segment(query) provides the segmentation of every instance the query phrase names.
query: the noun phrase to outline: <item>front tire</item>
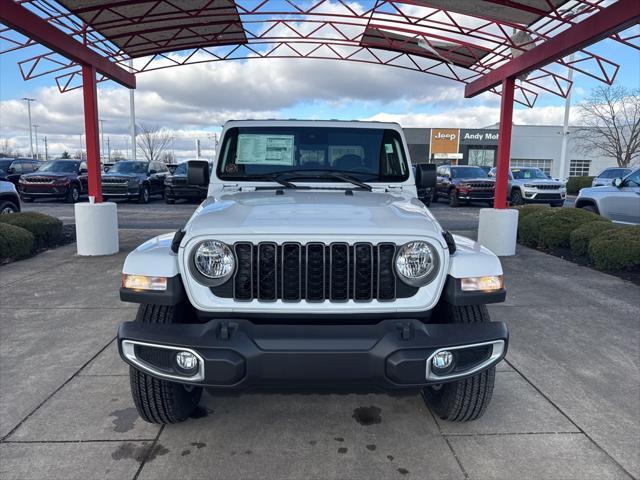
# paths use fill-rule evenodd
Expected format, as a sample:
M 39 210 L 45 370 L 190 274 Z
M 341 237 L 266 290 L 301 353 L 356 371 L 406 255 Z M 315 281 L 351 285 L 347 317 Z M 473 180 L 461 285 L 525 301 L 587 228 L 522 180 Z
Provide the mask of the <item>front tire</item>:
M 140 188 L 139 196 L 138 200 L 140 204 L 146 204 L 149 202 L 150 198 L 150 191 L 148 186 L 143 184 Z
M 66 202 L 69 203 L 76 203 L 79 201 L 80 197 L 80 190 L 78 186 L 74 184 L 72 184 L 69 188 L 69 190 L 66 197 Z
M 495 366 L 490 368 L 474 376 L 462 380 L 423 388 L 422 395 L 425 402 L 437 416 L 442 419 L 457 422 L 464 422 L 478 419 L 484 414 L 491 400 L 494 388 L 495 376 Z M 489 314 L 485 305 L 453 306 L 447 304 L 448 323 L 469 323 L 490 322 Z
M 147 422 L 157 424 L 168 424 L 182 422 L 191 416 L 196 410 L 202 394 L 202 388 L 187 386 L 178 383 L 157 379 L 132 367 L 130 367 L 130 383 L 133 400 L 140 417 Z M 184 305 L 172 306 L 165 306 L 145 304 L 140 306 L 137 316 L 136 321 L 147 323 L 165 324 L 170 323 L 182 323 L 184 316 Z
M 18 207 L 14 202 L 10 201 L 3 201 L 5 202 L 0 202 L 0 215 L 4 214 L 8 214 L 20 212 Z
M 514 189 L 511 193 L 511 204 L 515 206 L 519 206 L 524 204 L 524 199 L 520 190 L 516 189 Z
M 455 208 L 460 206 L 460 199 L 459 201 L 458 193 L 456 189 L 451 189 L 449 195 L 449 203 L 450 207 L 454 207 Z

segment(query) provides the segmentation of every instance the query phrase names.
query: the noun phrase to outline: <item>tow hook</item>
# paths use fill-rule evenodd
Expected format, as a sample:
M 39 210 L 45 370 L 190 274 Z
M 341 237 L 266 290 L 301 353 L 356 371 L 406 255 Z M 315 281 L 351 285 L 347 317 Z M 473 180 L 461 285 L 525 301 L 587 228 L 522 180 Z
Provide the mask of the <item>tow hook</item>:
M 220 340 L 229 340 L 236 329 L 238 325 L 234 322 L 230 322 L 222 321 L 219 327 L 219 336 Z
M 408 322 L 399 322 L 395 324 L 399 332 L 400 339 L 407 341 L 413 338 L 414 329 L 412 324 Z

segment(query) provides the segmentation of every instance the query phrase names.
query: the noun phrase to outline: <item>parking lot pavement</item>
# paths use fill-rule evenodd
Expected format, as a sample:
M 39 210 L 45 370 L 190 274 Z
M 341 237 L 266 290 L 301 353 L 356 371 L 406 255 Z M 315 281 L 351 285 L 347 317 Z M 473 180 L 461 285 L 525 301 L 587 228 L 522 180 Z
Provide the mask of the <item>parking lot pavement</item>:
M 512 335 L 507 361 L 499 365 L 493 402 L 484 417 L 474 423 L 456 424 L 437 420 L 418 397 L 393 397 L 382 395 L 251 395 L 232 397 L 203 397 L 201 418 L 161 428 L 138 419 L 129 392 L 127 367 L 118 359 L 114 339 L 117 323 L 133 318 L 136 307 L 118 301 L 120 269 L 126 253 L 149 237 L 174 228 L 150 229 L 167 211 L 174 225 L 181 225 L 195 205 L 183 206 L 180 212 L 159 202 L 148 205 L 124 205 L 133 209 L 126 222 L 145 217 L 144 229 L 121 229 L 121 252 L 113 257 L 76 258 L 73 244 L 0 268 L 0 370 L 0 479 L 57 478 L 136 478 L 145 479 L 206 478 L 234 479 L 273 478 L 305 479 L 309 478 L 576 479 L 623 479 L 640 477 L 640 368 L 638 364 L 640 289 L 632 284 L 526 248 L 519 248 L 517 256 L 503 259 L 509 294 L 506 303 L 489 307 L 493 319 L 507 321 Z M 477 208 L 450 209 L 443 204 L 432 210 L 447 228 L 472 232 L 477 222 Z M 73 207 L 53 204 L 55 209 Z

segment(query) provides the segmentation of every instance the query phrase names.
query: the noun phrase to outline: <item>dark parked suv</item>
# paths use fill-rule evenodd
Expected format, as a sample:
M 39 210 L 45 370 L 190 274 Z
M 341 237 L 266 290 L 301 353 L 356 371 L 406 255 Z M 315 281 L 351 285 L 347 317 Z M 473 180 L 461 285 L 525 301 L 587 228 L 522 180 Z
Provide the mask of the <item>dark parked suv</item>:
M 443 165 L 437 168 L 437 181 L 436 190 L 433 200 L 436 203 L 439 197 L 448 198 L 450 206 L 454 207 L 458 207 L 461 201 L 466 202 L 475 201 L 486 202 L 492 204 L 494 199 L 495 187 L 495 181 L 489 177 L 486 171 L 477 166 L 458 165 L 460 166 Z
M 136 199 L 141 203 L 148 203 L 151 196 L 155 194 L 164 195 L 164 182 L 165 178 L 169 173 L 167 166 L 161 162 L 131 161 L 121 161 L 116 163 L 110 168 L 108 172 L 102 174 L 102 189 L 104 198 L 119 198 Z
M 173 174 L 166 176 L 165 181 L 165 199 L 167 204 L 173 204 L 176 200 L 183 199 L 200 201 L 206 199 L 208 187 L 204 186 L 190 185 L 187 182 L 187 161 L 178 165 Z M 209 164 L 205 160 L 200 163 Z
M 19 180 L 22 174 L 31 173 L 38 170 L 38 168 L 41 164 L 40 162 L 34 159 L 14 158 L 0 158 L 0 180 L 8 181 L 14 184 L 17 188 L 19 184 Z
M 25 202 L 29 202 L 37 198 L 54 198 L 63 199 L 70 203 L 75 203 L 79 201 L 80 197 L 88 192 L 88 183 L 86 162 L 79 160 L 58 159 L 42 163 L 37 172 L 23 174 L 19 181 L 19 192 Z

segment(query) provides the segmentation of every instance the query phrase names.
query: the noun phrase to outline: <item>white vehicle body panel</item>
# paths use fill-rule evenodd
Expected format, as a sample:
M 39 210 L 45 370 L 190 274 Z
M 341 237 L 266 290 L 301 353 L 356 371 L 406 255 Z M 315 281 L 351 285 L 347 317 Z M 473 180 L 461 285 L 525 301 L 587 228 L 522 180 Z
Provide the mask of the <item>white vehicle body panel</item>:
M 179 274 L 178 259 L 177 255 L 171 251 L 171 243 L 175 233 L 169 233 L 157 236 L 143 243 L 128 255 L 123 266 L 123 273 L 134 275 L 158 276 L 165 277 L 172 277 Z

